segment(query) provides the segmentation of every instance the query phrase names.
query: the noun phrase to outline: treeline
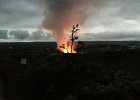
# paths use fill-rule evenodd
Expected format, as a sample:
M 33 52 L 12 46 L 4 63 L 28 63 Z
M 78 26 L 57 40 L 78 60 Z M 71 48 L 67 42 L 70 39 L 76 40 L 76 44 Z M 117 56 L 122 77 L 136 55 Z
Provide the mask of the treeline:
M 13 54 L 4 56 L 5 55 L 1 55 L 0 60 L 1 61 L 0 66 L 0 75 L 3 81 L 3 86 L 4 98 L 7 100 L 33 100 L 31 99 L 38 100 L 139 100 L 140 98 L 139 93 L 140 95 L 140 80 L 139 76 L 140 76 L 139 72 L 140 70 L 139 66 L 140 64 L 139 60 L 140 56 L 140 51 L 128 50 L 126 51 L 114 51 L 89 54 L 75 54 L 53 55 L 40 55 L 39 53 L 33 56 L 28 55 L 27 60 L 27 64 L 23 65 L 20 62 L 20 57 L 22 53 Z

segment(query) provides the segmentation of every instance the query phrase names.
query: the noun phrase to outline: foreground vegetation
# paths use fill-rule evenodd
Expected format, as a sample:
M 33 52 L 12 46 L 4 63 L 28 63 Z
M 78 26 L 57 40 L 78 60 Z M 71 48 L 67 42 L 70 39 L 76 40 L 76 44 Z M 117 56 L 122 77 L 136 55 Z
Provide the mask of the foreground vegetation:
M 78 54 L 70 55 L 72 54 L 58 55 L 52 55 L 36 54 L 33 56 L 29 56 L 32 54 L 17 53 L 8 55 L 5 54 L 1 55 L 0 74 L 3 81 L 3 88 L 4 96 L 6 100 L 45 100 L 140 100 L 140 80 L 139 75 L 140 67 L 139 69 L 140 61 L 139 63 L 140 54 L 139 50 L 128 50 L 124 51 L 116 51 L 104 52 L 89 54 Z M 27 57 L 27 64 L 23 65 L 20 62 L 20 58 L 21 54 Z

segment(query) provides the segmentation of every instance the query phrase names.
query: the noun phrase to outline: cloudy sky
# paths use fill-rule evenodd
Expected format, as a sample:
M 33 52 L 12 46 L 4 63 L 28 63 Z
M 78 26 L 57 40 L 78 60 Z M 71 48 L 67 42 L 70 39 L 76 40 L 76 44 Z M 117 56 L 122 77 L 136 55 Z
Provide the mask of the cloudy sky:
M 99 0 L 99 1 L 104 3 L 105 4 L 101 5 L 103 7 L 98 7 L 94 4 L 90 5 L 88 9 L 87 8 L 88 17 L 85 21 L 85 24 L 81 26 L 81 32 L 80 39 L 83 40 L 94 40 L 92 41 L 101 40 L 107 40 L 105 41 L 112 40 L 139 40 L 140 38 L 140 0 Z M 0 41 L 4 42 L 7 41 L 45 41 L 54 40 L 54 39 L 51 34 L 47 33 L 43 33 L 39 31 L 38 30 L 42 23 L 43 19 L 43 12 L 44 6 L 43 8 L 44 1 L 42 0 L 0 0 Z

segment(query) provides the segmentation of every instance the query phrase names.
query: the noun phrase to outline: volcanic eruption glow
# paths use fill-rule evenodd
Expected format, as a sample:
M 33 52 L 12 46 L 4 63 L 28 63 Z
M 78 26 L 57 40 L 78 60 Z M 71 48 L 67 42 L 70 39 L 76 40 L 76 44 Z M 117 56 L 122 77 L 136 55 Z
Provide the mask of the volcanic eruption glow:
M 64 49 L 58 49 L 64 53 L 73 53 L 77 53 L 73 48 L 72 52 L 71 51 L 71 47 L 67 47 Z
M 95 14 L 93 9 L 91 9 L 90 6 L 94 7 L 93 6 L 93 3 L 95 7 L 99 9 L 100 7 L 101 9 L 103 0 L 44 0 L 45 2 L 44 20 L 42 24 L 42 28 L 49 30 L 53 34 L 56 39 L 57 43 L 57 48 L 59 48 L 59 50 L 64 52 L 65 53 L 75 53 L 75 47 L 76 47 L 74 43 L 72 43 L 72 47 L 66 43 L 70 42 L 69 41 L 69 38 L 67 33 L 71 33 L 69 31 L 73 25 L 77 24 L 84 25 L 86 20 L 87 19 L 89 15 L 87 13 L 90 7 L 90 12 L 91 10 L 93 15 L 94 14 Z M 60 49 L 60 45 L 61 47 L 64 43 L 65 45 L 66 46 Z M 73 46 L 73 50 L 72 48 Z
M 66 41 L 66 44 L 63 44 L 59 47 L 63 49 L 59 49 L 65 53 L 78 53 L 75 51 L 77 44 L 76 46 L 75 40 L 79 39 L 78 38 L 76 35 L 76 33 L 81 29 L 77 28 L 79 27 L 79 24 L 75 25 L 74 25 L 71 32 L 70 41 Z
M 44 0 L 46 1 L 45 10 L 44 14 L 45 18 L 43 22 L 42 27 L 48 30 L 53 34 L 56 39 L 57 43 L 57 48 L 59 48 L 59 50 L 64 52 L 65 53 L 75 53 L 77 52 L 73 49 L 76 47 L 74 43 L 72 43 L 73 47 L 72 51 L 71 48 L 71 46 L 67 43 L 71 40 L 69 40 L 69 36 L 70 30 L 73 25 L 78 23 L 78 24 L 82 25 L 84 21 L 85 17 L 85 7 L 83 6 L 84 2 L 83 1 L 85 0 Z M 61 45 L 62 47 L 62 44 L 65 44 L 65 48 L 60 48 Z
M 71 47 L 72 44 L 70 43 L 68 43 L 66 47 L 65 44 L 62 44 L 62 46 L 60 46 L 59 50 L 63 52 L 64 53 L 77 53 L 75 49 L 76 48 L 76 44 L 74 43 L 75 44 Z M 69 45 L 68 46 L 68 44 L 69 44 Z

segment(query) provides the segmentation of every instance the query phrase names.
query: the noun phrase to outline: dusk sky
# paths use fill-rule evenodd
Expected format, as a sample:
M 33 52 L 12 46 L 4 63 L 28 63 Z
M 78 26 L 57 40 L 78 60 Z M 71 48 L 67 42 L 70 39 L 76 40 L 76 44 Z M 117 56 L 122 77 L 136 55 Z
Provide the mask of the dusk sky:
M 99 40 L 103 41 L 128 40 L 139 40 L 140 38 L 140 0 L 90 0 L 90 2 L 86 10 L 86 14 L 87 16 L 84 22 L 84 24 L 80 25 L 81 31 L 80 30 L 81 35 L 79 36 L 81 40 L 89 40 L 94 41 Z M 53 35 L 51 35 L 47 33 L 40 33 L 42 32 L 37 31 L 42 24 L 44 17 L 43 13 L 44 11 L 44 3 L 49 3 L 50 0 L 0 0 L 0 40 L 1 42 L 10 41 L 45 41 L 54 40 L 52 36 Z M 56 3 L 61 3 L 62 6 L 64 2 L 58 2 Z M 60 0 L 53 0 L 56 1 L 62 1 Z M 87 4 L 89 3 L 85 3 L 85 5 Z

